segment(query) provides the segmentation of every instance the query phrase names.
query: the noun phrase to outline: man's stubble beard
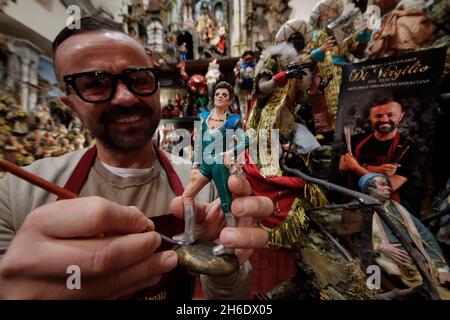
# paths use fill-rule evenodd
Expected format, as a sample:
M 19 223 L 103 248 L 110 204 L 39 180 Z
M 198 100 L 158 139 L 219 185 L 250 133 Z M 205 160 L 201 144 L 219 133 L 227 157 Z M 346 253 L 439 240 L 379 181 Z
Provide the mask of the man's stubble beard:
M 397 127 L 394 122 L 388 121 L 390 122 L 380 123 L 379 123 L 373 126 L 373 129 L 379 133 L 379 134 L 383 135 L 387 135 L 394 131 Z M 379 126 L 380 126 L 387 123 L 391 124 L 390 125 L 390 129 L 388 131 L 384 131 L 380 130 Z
M 154 112 L 153 110 L 143 106 L 138 106 L 117 111 L 117 108 L 113 111 L 107 112 L 100 117 L 100 124 L 96 125 L 91 125 L 89 129 L 101 144 L 106 148 L 113 151 L 126 152 L 137 150 L 147 145 L 152 138 L 159 124 L 161 117 L 161 112 Z M 133 128 L 124 132 L 112 130 L 108 124 L 111 122 L 110 118 L 115 114 L 130 114 L 137 111 L 139 111 L 150 120 L 149 126 L 143 130 L 140 128 Z
M 156 126 L 150 125 L 146 131 L 132 129 L 130 132 L 124 134 L 123 132 L 118 133 L 109 130 L 105 130 L 100 133 L 94 134 L 94 135 L 102 144 L 105 148 L 110 150 L 126 152 L 136 150 L 141 148 L 148 144 L 148 143 L 152 138 L 156 130 L 157 124 Z M 141 131 L 138 137 L 129 138 L 128 135 L 136 135 L 137 131 Z

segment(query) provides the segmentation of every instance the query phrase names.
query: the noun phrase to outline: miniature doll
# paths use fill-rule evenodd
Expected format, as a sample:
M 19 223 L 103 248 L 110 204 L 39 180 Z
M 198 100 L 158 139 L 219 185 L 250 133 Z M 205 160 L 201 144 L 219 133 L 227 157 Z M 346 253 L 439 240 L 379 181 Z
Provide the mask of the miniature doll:
M 229 167 L 231 163 L 230 159 L 234 157 L 235 153 L 240 153 L 248 145 L 248 141 L 242 128 L 239 115 L 233 115 L 228 112 L 228 107 L 233 103 L 234 97 L 234 91 L 232 85 L 227 82 L 223 81 L 217 84 L 215 88 L 214 101 L 214 108 L 210 111 L 204 110 L 201 115 L 201 130 L 197 136 L 195 141 L 194 162 L 191 181 L 183 193 L 183 199 L 185 222 L 185 230 L 183 234 L 174 236 L 175 240 L 190 244 L 194 243 L 196 239 L 195 228 L 196 212 L 194 203 L 194 198 L 202 188 L 212 180 L 216 186 L 221 202 L 221 207 L 225 217 L 227 227 L 235 226 L 235 219 L 231 211 L 232 196 L 228 186 L 228 179 L 230 175 Z M 226 253 L 233 253 L 234 249 L 226 249 L 222 245 L 218 245 L 213 248 L 213 255 L 220 255 Z M 238 139 L 238 145 L 231 149 L 227 149 L 227 141 L 233 141 L 232 135 L 236 135 Z

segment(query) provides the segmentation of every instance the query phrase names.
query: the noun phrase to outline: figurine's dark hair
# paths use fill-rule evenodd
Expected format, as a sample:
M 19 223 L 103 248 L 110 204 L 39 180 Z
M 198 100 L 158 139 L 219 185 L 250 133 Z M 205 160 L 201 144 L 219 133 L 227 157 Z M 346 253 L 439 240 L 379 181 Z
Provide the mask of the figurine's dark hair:
M 80 19 L 80 28 L 72 28 L 67 26 L 59 32 L 52 44 L 52 48 L 53 58 L 55 57 L 55 53 L 58 48 L 64 41 L 70 37 L 75 35 L 80 34 L 91 32 L 105 32 L 110 31 L 125 33 L 121 25 L 109 19 L 101 17 L 86 16 Z
M 254 51 L 250 50 L 251 49 L 247 49 L 242 53 L 241 58 L 245 58 L 243 57 L 247 55 L 252 55 L 253 57 L 255 56 Z
M 221 81 L 215 86 L 214 91 L 215 93 L 217 90 L 222 88 L 227 89 L 232 100 L 233 98 L 234 100 L 234 89 L 232 85 L 226 81 Z

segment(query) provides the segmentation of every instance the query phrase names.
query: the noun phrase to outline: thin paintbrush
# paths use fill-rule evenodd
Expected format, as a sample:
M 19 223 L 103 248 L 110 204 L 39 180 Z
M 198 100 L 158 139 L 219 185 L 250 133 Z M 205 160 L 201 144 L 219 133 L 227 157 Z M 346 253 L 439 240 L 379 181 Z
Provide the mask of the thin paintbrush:
M 0 160 L 0 168 L 29 182 L 32 184 L 37 186 L 56 195 L 62 199 L 73 199 L 78 198 L 78 195 L 57 185 L 50 182 L 27 171 L 22 169 L 14 164 L 8 161 L 4 160 Z M 160 233 L 159 233 L 162 240 L 166 241 L 173 244 L 182 244 Z

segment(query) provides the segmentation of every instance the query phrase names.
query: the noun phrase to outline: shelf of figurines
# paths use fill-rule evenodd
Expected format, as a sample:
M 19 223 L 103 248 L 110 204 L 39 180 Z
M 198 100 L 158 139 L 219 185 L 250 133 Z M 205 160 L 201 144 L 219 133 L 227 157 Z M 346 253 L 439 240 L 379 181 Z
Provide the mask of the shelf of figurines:
M 177 87 L 181 88 L 186 86 L 186 81 L 182 77 L 179 67 L 174 63 L 167 63 L 169 64 L 162 65 L 159 72 L 160 74 L 160 81 L 161 87 Z M 209 59 L 186 60 L 184 70 L 189 77 L 195 74 L 199 74 L 204 75 L 207 73 L 209 64 L 213 58 Z M 233 58 L 220 58 L 216 60 L 219 65 L 219 69 L 223 75 L 223 79 L 233 83 L 234 77 L 233 70 L 239 58 L 235 57 Z
M 209 64 L 213 58 L 206 59 L 187 60 L 185 63 L 185 68 L 187 72 L 195 72 L 203 70 L 206 71 L 208 68 Z M 217 58 L 217 62 L 221 68 L 229 68 L 233 69 L 240 57 Z M 178 70 L 177 65 L 179 63 L 169 63 L 162 66 L 160 71 L 161 73 L 177 71 Z

